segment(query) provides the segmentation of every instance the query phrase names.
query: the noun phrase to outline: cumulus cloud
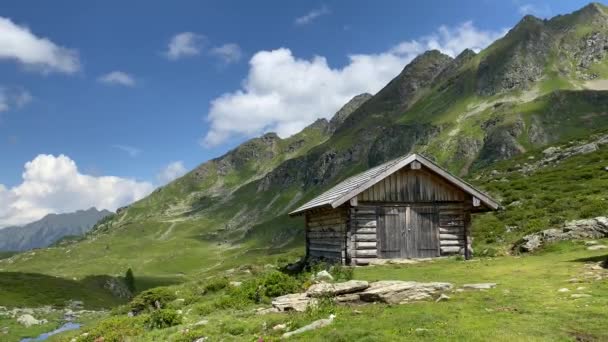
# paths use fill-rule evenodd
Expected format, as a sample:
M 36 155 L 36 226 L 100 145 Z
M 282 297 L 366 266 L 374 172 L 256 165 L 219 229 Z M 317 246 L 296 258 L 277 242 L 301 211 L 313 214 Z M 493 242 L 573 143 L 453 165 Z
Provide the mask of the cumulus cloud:
M 326 6 L 321 6 L 323 7 L 317 8 L 312 10 L 306 14 L 295 19 L 294 22 L 297 25 L 305 25 L 311 23 L 319 17 L 330 14 L 331 13 L 330 9 Z
M 403 42 L 383 52 L 375 54 L 353 54 L 348 56 L 349 62 L 342 68 L 331 68 L 325 57 L 317 56 L 310 59 L 297 58 L 288 48 L 257 52 L 251 59 L 249 71 L 241 89 L 221 95 L 211 102 L 207 118 L 210 127 L 206 135 L 201 141 L 202 145 L 208 147 L 218 145 L 233 137 L 250 137 L 272 130 L 284 137 L 296 133 L 319 117 L 329 118 L 344 104 L 355 95 L 365 92 L 376 93 L 394 77 L 417 55 L 429 49 L 437 49 L 451 56 L 455 56 L 467 47 L 478 51 L 503 35 L 507 31 L 486 31 L 476 28 L 471 21 L 454 27 L 441 26 L 435 33 L 414 40 Z
M 33 96 L 26 90 L 22 88 L 18 87 L 4 87 L 0 86 L 0 113 L 10 110 L 14 108 L 22 108 L 33 100 Z
M 38 70 L 44 73 L 55 72 L 59 72 L 71 74 L 77 72 L 80 68 L 80 62 L 76 50 L 65 48 L 54 43 L 49 39 L 36 36 L 26 27 L 17 25 L 8 18 L 0 17 L 0 59 L 14 60 L 30 69 Z
M 218 57 L 223 63 L 227 64 L 236 63 L 241 59 L 243 54 L 241 49 L 239 45 L 232 43 L 228 43 L 226 44 L 212 48 L 210 52 L 213 56 Z
M 157 178 L 158 182 L 162 185 L 166 184 L 184 175 L 187 171 L 182 161 L 177 161 L 169 163 L 162 171 L 158 173 Z
M 200 54 L 204 43 L 206 39 L 203 35 L 198 34 L 191 32 L 184 32 L 174 35 L 169 43 L 165 56 L 170 60 L 177 60 L 182 58 L 187 57 L 195 56 Z
M 133 76 L 127 73 L 120 71 L 113 71 L 99 77 L 98 81 L 105 84 L 114 85 L 119 85 L 131 87 L 135 86 L 136 82 Z
M 11 188 L 0 184 L 0 227 L 25 224 L 39 219 L 49 213 L 63 213 L 91 207 L 113 210 L 142 198 L 153 190 L 153 185 L 147 182 L 139 182 L 135 180 L 111 176 L 103 176 L 99 177 L 83 174 L 79 171 L 75 162 L 65 155 L 40 155 L 25 164 L 21 183 Z
M 116 145 L 112 145 L 112 147 L 120 150 L 126 153 L 130 156 L 133 157 L 137 157 L 141 152 L 142 151 L 138 148 L 132 146 L 126 145 L 114 144 Z
M 549 6 L 550 5 L 545 4 L 541 5 L 537 5 L 529 3 L 525 3 L 527 4 L 522 4 L 518 6 L 518 11 L 520 15 L 533 15 L 542 18 L 546 18 L 551 16 L 551 12 L 552 12 Z

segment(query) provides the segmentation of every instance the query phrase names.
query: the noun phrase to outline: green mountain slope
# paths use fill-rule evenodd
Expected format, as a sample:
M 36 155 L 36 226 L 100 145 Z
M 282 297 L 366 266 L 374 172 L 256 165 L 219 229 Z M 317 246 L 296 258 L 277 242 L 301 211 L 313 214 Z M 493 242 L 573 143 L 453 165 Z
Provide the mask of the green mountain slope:
M 272 133 L 248 141 L 220 158 L 204 163 L 186 175 L 126 208 L 101 224 L 83 241 L 40 251 L 33 255 L 24 254 L 0 261 L 0 269 L 16 270 L 82 277 L 91 274 L 121 274 L 129 267 L 143 274 L 182 277 L 236 266 L 273 257 L 272 253 L 302 253 L 303 237 L 300 220 L 287 218 L 287 212 L 332 185 L 357 172 L 412 151 L 422 152 L 456 173 L 473 178 L 490 170 L 496 162 L 530 155 L 550 145 L 581 138 L 608 128 L 608 57 L 608 9 L 602 5 L 591 4 L 576 12 L 544 21 L 528 15 L 503 37 L 478 54 L 468 49 L 454 59 L 437 51 L 429 51 L 417 57 L 383 89 L 373 96 L 357 96 L 330 122 L 319 120 L 296 135 L 283 140 Z M 493 216 L 496 226 L 531 219 L 527 216 L 518 218 Z M 480 181 L 479 186 L 498 196 L 508 190 Z M 554 222 L 542 217 L 535 226 L 527 227 L 525 232 Z M 480 241 L 492 242 L 484 236 Z

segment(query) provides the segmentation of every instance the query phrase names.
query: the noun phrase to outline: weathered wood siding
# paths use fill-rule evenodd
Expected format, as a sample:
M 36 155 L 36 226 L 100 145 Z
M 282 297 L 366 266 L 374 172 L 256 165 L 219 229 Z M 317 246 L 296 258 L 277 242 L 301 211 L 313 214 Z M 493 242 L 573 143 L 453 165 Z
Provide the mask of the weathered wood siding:
M 424 167 L 418 170 L 414 170 L 406 168 L 398 171 L 387 177 L 363 192 L 358 197 L 359 202 L 460 202 L 465 200 L 465 194 L 462 190 L 447 182 L 442 178 L 432 173 Z
M 348 235 L 349 244 L 348 248 L 350 259 L 350 264 L 363 265 L 369 264 L 370 260 L 378 257 L 377 238 L 377 206 L 370 206 L 361 205 L 349 209 L 350 215 L 350 231 Z
M 346 234 L 348 222 L 348 210 L 343 207 L 330 210 L 325 210 L 317 212 L 310 212 L 306 214 L 306 224 L 307 252 L 309 257 L 328 260 L 329 261 L 346 263 Z
M 459 204 L 452 204 L 444 205 L 439 207 L 439 231 L 441 255 L 464 254 L 464 250 L 466 238 L 465 233 L 465 226 L 468 214 L 463 203 Z

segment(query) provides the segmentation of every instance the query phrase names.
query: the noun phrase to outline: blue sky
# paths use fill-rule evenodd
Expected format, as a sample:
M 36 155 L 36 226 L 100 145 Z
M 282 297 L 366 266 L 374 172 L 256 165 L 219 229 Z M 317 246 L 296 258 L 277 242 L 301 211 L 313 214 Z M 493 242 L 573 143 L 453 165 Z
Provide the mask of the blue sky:
M 14 208 L 0 213 L 0 224 L 18 223 L 51 212 L 72 210 L 78 204 L 63 205 L 68 193 L 48 199 L 48 188 L 65 187 L 64 180 L 50 179 L 65 170 L 65 177 L 85 176 L 86 181 L 74 185 L 73 195 L 84 183 L 96 188 L 104 179 L 117 181 L 83 203 L 114 207 L 141 196 L 154 187 L 209 159 L 220 155 L 244 140 L 268 130 L 275 130 L 285 137 L 320 117 L 328 117 L 351 96 L 363 91 L 376 91 L 418 53 L 430 47 L 437 47 L 448 54 L 455 54 L 466 47 L 483 48 L 517 22 L 525 12 L 545 17 L 573 11 L 585 5 L 584 1 L 383 1 L 326 1 L 322 2 L 248 1 L 55 1 L 5 0 L 0 4 L 0 205 Z M 98 198 L 123 191 L 124 196 L 102 203 Z M 125 189 L 113 189 L 121 183 L 127 184 Z M 50 178 L 38 179 L 48 172 Z

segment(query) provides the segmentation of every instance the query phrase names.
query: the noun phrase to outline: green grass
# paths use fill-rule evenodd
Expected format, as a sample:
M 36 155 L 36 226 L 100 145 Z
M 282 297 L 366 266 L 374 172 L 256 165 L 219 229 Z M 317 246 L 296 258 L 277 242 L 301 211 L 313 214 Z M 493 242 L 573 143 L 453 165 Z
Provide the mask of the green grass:
M 608 319 L 608 284 L 604 281 L 584 280 L 585 264 L 608 256 L 603 251 L 587 251 L 582 243 L 565 242 L 549 246 L 538 254 L 519 257 L 478 258 L 467 262 L 451 258 L 413 265 L 397 265 L 354 268 L 354 279 L 374 280 L 403 280 L 451 282 L 457 287 L 465 283 L 496 282 L 499 286 L 488 291 L 451 292 L 449 301 L 437 303 L 430 301 L 399 305 L 376 304 L 372 305 L 338 306 L 324 302 L 316 309 L 303 313 L 256 315 L 254 309 L 269 304 L 254 304 L 240 297 L 239 291 L 229 287 L 214 285 L 213 290 L 204 291 L 209 280 L 202 280 L 173 287 L 169 290 L 187 298 L 180 304 L 171 304 L 166 307 L 183 310 L 182 325 L 149 331 L 141 326 L 142 320 L 119 315 L 112 318 L 111 325 L 134 333 L 132 341 L 189 341 L 205 335 L 212 340 L 237 341 L 263 339 L 267 341 L 279 339 L 281 332 L 273 331 L 273 325 L 285 323 L 293 330 L 334 312 L 337 317 L 331 326 L 292 337 L 296 341 L 387 341 L 391 340 L 444 341 L 464 340 L 471 341 L 546 341 L 603 340 L 608 339 L 605 323 Z M 228 280 L 264 279 L 258 268 L 251 276 L 241 271 L 227 274 Z M 591 294 L 591 298 L 571 299 L 571 293 Z M 204 319 L 210 323 L 196 328 L 189 325 Z M 571 283 L 567 280 L 575 277 L 582 279 L 580 283 Z M 572 292 L 561 293 L 556 290 L 568 287 Z M 66 341 L 77 333 L 64 335 Z M 97 329 L 94 324 L 83 331 Z M 190 326 L 188 333 L 181 332 Z

